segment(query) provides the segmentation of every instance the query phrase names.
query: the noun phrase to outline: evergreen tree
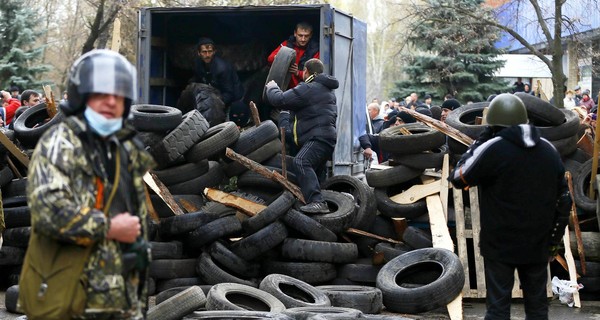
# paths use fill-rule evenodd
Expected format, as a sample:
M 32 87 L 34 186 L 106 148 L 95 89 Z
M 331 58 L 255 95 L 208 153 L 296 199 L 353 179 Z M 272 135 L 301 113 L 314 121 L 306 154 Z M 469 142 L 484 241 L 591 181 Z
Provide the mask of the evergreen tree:
M 36 13 L 21 0 L 0 0 L 0 88 L 6 88 L 13 85 L 19 86 L 21 90 L 32 88 L 39 90 L 42 85 L 49 81 L 40 81 L 39 78 L 42 74 L 50 69 L 49 65 L 40 64 L 40 60 L 44 49 L 41 45 L 36 47 L 36 40 L 43 32 L 35 28 L 41 24 L 41 20 Z
M 464 103 L 468 101 L 485 101 L 490 94 L 494 94 L 510 90 L 507 83 L 493 77 L 493 73 L 503 66 L 504 62 L 496 59 L 503 51 L 495 48 L 494 44 L 499 37 L 497 29 L 487 26 L 465 24 L 457 13 L 443 7 L 452 7 L 457 6 L 463 9 L 468 8 L 474 11 L 487 10 L 481 6 L 484 0 L 428 0 L 427 4 L 431 10 L 419 10 L 415 27 L 409 38 L 410 43 L 417 51 L 407 58 L 407 65 L 403 70 L 410 78 L 405 81 L 396 82 L 395 96 L 402 98 L 407 96 L 412 92 L 417 92 L 421 97 L 425 94 L 430 94 L 438 100 L 447 94 L 451 94 Z

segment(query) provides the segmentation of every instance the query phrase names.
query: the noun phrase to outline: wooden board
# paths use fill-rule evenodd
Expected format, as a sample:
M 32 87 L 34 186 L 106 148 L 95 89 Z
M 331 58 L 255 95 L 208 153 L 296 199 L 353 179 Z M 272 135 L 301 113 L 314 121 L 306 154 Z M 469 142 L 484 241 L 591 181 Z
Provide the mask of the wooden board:
M 422 185 L 414 185 L 405 191 L 399 194 L 390 197 L 390 200 L 400 204 L 409 204 L 414 203 L 428 196 L 435 194 L 440 193 L 441 187 L 441 183 L 430 183 Z
M 243 213 L 251 217 L 256 215 L 266 208 L 266 206 L 251 201 L 216 189 L 208 188 L 204 188 L 204 194 L 209 200 L 218 202 L 227 206 L 235 208 L 239 210 Z
M 576 268 L 573 256 L 569 245 L 565 245 L 565 257 L 568 266 L 570 279 L 573 283 L 577 284 L 577 277 Z M 578 291 L 573 292 L 574 306 L 581 309 L 581 304 L 580 297 Z M 570 239 L 569 228 L 567 225 L 565 228 L 565 232 L 563 238 L 563 242 L 566 244 L 570 244 Z
M 144 182 L 163 200 L 172 211 L 175 215 L 179 215 L 184 214 L 183 210 L 182 210 L 174 199 L 172 195 L 165 185 L 158 179 L 154 173 L 148 172 L 143 176 Z

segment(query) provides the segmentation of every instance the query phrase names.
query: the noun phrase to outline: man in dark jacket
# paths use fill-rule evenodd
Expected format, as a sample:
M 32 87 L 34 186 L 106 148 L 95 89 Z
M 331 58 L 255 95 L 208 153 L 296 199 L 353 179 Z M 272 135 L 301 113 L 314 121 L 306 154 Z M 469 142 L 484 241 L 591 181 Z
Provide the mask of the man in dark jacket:
M 266 85 L 268 99 L 271 104 L 284 110 L 280 115 L 280 127 L 292 128 L 294 144 L 300 148 L 293 162 L 293 166 L 298 180 L 299 185 L 307 204 L 299 208 L 306 213 L 328 213 L 329 209 L 321 194 L 320 185 L 315 169 L 321 167 L 332 155 L 336 142 L 336 124 L 337 112 L 336 97 L 333 91 L 340 85 L 334 77 L 324 74 L 324 67 L 321 61 L 317 59 L 310 59 L 305 64 L 303 74 L 304 82 L 295 87 L 284 92 L 279 88 L 275 81 L 271 81 Z M 290 111 L 294 113 L 293 119 L 290 118 Z
M 240 101 L 243 97 L 244 93 L 244 89 L 233 66 L 229 63 L 216 55 L 217 50 L 215 44 L 211 38 L 200 38 L 197 46 L 198 54 L 195 61 L 195 71 L 194 82 L 207 84 L 219 90 L 221 95 L 221 99 L 227 108 L 233 103 Z
M 480 186 L 481 225 L 480 242 L 481 253 L 484 258 L 487 295 L 487 310 L 485 319 L 509 319 L 511 296 L 514 280 L 514 270 L 518 271 L 524 298 L 526 319 L 548 319 L 548 302 L 546 297 L 547 265 L 554 257 L 568 221 L 571 199 L 564 176 L 565 171 L 558 152 L 548 140 L 540 137 L 538 129 L 528 123 L 525 106 L 519 98 L 511 94 L 501 94 L 491 101 L 487 117 L 488 127 L 458 162 L 449 178 L 455 187 Z

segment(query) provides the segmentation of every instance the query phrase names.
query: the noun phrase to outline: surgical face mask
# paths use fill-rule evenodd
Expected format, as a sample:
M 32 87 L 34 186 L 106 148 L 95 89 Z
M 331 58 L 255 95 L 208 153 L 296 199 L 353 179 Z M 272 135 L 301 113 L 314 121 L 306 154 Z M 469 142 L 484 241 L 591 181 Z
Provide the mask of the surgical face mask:
M 123 118 L 120 117 L 112 119 L 108 119 L 101 114 L 96 112 L 90 107 L 86 107 L 86 110 L 84 111 L 84 115 L 88 122 L 90 126 L 96 132 L 102 137 L 106 137 L 118 131 L 122 128 L 123 124 Z

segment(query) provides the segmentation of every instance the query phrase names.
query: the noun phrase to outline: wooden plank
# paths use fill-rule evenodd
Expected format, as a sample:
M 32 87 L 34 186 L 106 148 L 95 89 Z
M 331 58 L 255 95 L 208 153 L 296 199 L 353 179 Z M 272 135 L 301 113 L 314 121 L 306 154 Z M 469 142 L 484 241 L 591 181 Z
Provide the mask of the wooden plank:
M 471 222 L 473 233 L 473 243 L 475 267 L 476 271 L 477 291 L 477 297 L 485 297 L 486 293 L 485 277 L 483 257 L 482 258 L 479 245 L 480 233 L 481 229 L 480 220 L 480 211 L 478 193 L 478 187 L 471 187 L 469 190 L 470 210 L 471 218 Z
M 463 318 L 462 297 L 463 297 L 462 293 L 458 293 L 460 294 L 451 302 L 447 305 L 447 309 L 451 320 L 462 320 Z
M 200 211 L 200 207 L 197 206 L 191 202 L 185 199 L 180 198 L 178 201 L 178 202 L 183 208 L 188 213 Z
M 448 201 L 449 189 L 450 185 L 448 180 L 449 172 L 449 154 L 445 154 L 443 160 L 442 171 L 441 182 L 440 197 L 442 202 L 442 206 L 444 214 L 447 222 L 448 220 Z
M 4 131 L 0 130 L 0 142 L 20 163 L 26 167 L 28 167 L 30 159 L 28 158 L 26 154 L 17 147 L 6 135 Z
M 252 101 L 250 101 L 249 106 L 251 113 L 251 114 L 255 127 L 259 126 L 261 123 L 259 113 L 257 108 L 254 102 Z
M 570 239 L 569 228 L 567 225 L 565 228 L 565 233 L 563 237 L 563 241 L 565 244 L 565 257 L 569 270 L 570 281 L 577 285 L 577 278 L 576 269 L 573 256 L 571 250 L 570 245 Z M 578 291 L 573 292 L 574 307 L 580 308 L 581 304 L 580 297 Z
M 394 239 L 388 238 L 387 238 L 361 230 L 352 228 L 348 228 L 345 232 L 363 236 L 364 236 L 383 241 L 389 242 L 395 244 L 400 244 L 403 242 Z
M 453 188 L 454 205 L 455 215 L 456 230 L 457 246 L 458 255 L 464 270 L 465 276 L 465 283 L 463 287 L 463 295 L 466 297 L 473 297 L 470 293 L 470 284 L 469 267 L 468 258 L 467 243 L 466 242 L 467 238 L 472 238 L 472 233 L 466 234 L 465 229 L 465 220 L 463 203 L 462 190 L 461 189 Z
M 580 226 L 579 223 L 574 195 L 574 191 L 572 177 L 571 172 L 567 171 L 565 174 L 565 178 L 566 178 L 569 190 L 571 196 L 572 204 L 570 212 L 570 216 L 572 224 L 573 224 L 576 237 L 577 249 L 581 266 L 582 274 L 586 274 L 585 252 L 582 239 Z
M 119 52 L 121 44 L 121 23 L 119 18 L 118 17 L 114 20 L 113 24 L 113 28 L 111 46 L 111 50 L 117 52 Z
M 298 187 L 294 184 L 285 179 L 282 175 L 275 171 L 270 171 L 260 164 L 239 154 L 235 152 L 230 148 L 226 148 L 226 156 L 233 160 L 237 161 L 249 169 L 262 175 L 270 179 L 279 183 L 286 189 L 292 193 L 296 198 L 303 203 L 306 203 L 302 193 Z
M 47 98 L 46 101 L 46 107 L 49 118 L 53 118 L 58 112 L 58 110 L 54 99 L 54 95 L 49 85 L 45 85 L 42 87 Z
M 433 247 L 436 248 L 442 248 L 454 252 L 454 244 L 452 240 L 447 226 L 447 222 L 444 216 L 443 208 L 441 202 L 439 195 L 427 196 L 426 200 L 429 217 L 429 220 L 432 237 Z
M 185 214 L 174 199 L 172 195 L 165 185 L 158 179 L 154 173 L 148 172 L 143 176 L 144 182 L 163 200 L 175 215 Z
M 266 208 L 266 206 L 251 201 L 216 189 L 210 188 L 204 188 L 204 194 L 209 200 L 218 202 L 225 205 L 229 207 L 233 207 L 239 210 L 243 213 L 251 217 L 252 217 L 258 214 Z
M 394 228 L 395 231 L 398 239 L 402 239 L 405 231 L 408 226 L 408 222 L 407 222 L 406 218 L 392 218 L 391 217 Z
M 474 140 L 468 136 L 456 129 L 440 121 L 412 110 L 405 107 L 400 107 L 400 111 L 404 111 L 408 113 L 414 117 L 414 118 L 423 123 L 442 132 L 450 137 L 467 146 L 470 146 Z
M 401 193 L 390 197 L 390 200 L 400 204 L 409 204 L 414 203 L 428 196 L 439 193 L 441 188 L 441 183 L 429 183 L 422 185 L 413 185 L 408 189 Z

